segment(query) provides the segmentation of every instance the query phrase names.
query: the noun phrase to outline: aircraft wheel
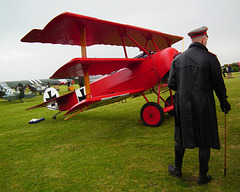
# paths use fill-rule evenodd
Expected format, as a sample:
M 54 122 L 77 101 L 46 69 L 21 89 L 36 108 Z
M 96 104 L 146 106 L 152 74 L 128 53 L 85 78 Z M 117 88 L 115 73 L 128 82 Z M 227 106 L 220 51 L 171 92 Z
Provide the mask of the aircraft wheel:
M 162 108 L 159 104 L 152 102 L 148 102 L 142 107 L 140 115 L 141 115 L 141 119 L 144 124 L 144 125 L 154 127 L 160 126 L 162 123 L 164 119 L 164 112 Z
M 166 100 L 166 102 L 170 105 L 172 105 L 171 98 L 171 96 L 169 96 Z M 174 108 L 173 110 L 168 112 L 168 114 L 173 115 L 174 115 Z M 175 95 L 173 95 L 173 100 L 174 102 Z M 166 103 L 165 106 L 166 107 L 167 107 Z

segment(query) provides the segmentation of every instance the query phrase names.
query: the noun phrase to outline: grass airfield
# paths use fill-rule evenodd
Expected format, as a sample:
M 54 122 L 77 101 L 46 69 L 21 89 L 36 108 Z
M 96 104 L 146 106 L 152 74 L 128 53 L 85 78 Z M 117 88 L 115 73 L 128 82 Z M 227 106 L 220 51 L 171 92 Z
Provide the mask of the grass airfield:
M 56 112 L 43 108 L 26 111 L 25 109 L 42 102 L 42 96 L 38 96 L 32 99 L 24 99 L 25 103 L 18 101 L 11 102 L 0 99 L 0 191 L 87 191 L 91 192 L 96 191 L 169 191 L 239 191 L 240 171 L 240 120 L 240 80 L 239 73 L 234 73 L 234 78 L 225 80 L 229 99 L 232 109 L 227 116 L 227 174 L 224 178 L 224 115 L 221 111 L 218 100 L 216 100 L 221 150 L 211 150 L 211 156 L 209 166 L 209 173 L 213 178 L 212 182 L 205 186 L 199 187 L 196 183 L 198 176 L 198 149 L 186 150 L 184 158 L 182 179 L 173 178 L 167 171 L 168 164 L 174 164 L 174 143 L 173 139 L 174 129 L 174 117 L 166 114 L 163 124 L 159 127 L 146 127 L 139 121 L 141 108 L 145 101 L 142 97 L 127 100 L 127 103 L 117 103 L 83 112 L 64 122 L 63 113 L 58 115 L 56 121 L 51 118 Z M 28 124 L 31 119 L 44 117 L 45 121 L 35 124 Z M 60 86 L 60 95 L 67 93 L 67 86 Z M 156 102 L 156 95 L 148 95 L 148 100 Z

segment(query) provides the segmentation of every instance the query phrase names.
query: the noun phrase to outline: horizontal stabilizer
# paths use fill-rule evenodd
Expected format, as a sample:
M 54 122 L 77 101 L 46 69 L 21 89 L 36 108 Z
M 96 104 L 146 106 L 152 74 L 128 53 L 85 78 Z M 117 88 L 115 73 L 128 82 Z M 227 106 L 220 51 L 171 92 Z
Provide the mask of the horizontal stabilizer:
M 37 105 L 26 109 L 27 110 L 35 109 L 38 108 L 42 107 L 46 107 L 50 104 L 53 104 L 57 101 L 54 101 L 56 99 L 52 99 L 54 100 L 52 101 L 48 101 Z
M 59 97 L 54 98 L 42 103 L 35 106 L 31 107 L 25 110 L 27 110 L 34 109 L 42 107 L 47 107 L 48 105 L 55 104 L 57 102 L 62 102 L 60 101 L 64 102 L 66 99 L 67 98 L 71 95 L 75 94 L 75 92 L 71 92 L 69 93 L 68 93 Z

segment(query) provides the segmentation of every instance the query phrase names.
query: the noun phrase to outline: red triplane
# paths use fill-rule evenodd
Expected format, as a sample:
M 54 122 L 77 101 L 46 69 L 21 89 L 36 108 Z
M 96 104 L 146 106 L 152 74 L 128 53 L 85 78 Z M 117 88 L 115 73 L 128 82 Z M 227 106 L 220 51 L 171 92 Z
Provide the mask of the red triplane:
M 55 105 L 59 111 L 68 111 L 65 115 L 72 114 L 65 119 L 67 119 L 85 110 L 120 101 L 130 97 L 135 97 L 141 95 L 144 97 L 147 103 L 143 106 L 140 113 L 142 122 L 146 125 L 151 126 L 160 126 L 164 118 L 164 113 L 173 111 L 173 96 L 171 90 L 169 90 L 170 96 L 166 101 L 160 96 L 161 88 L 166 86 L 166 78 L 170 68 L 174 55 L 178 53 L 177 49 L 171 48 L 171 45 L 181 40 L 181 36 L 175 36 L 143 28 L 106 21 L 71 13 L 63 13 L 51 20 L 42 30 L 34 29 L 21 39 L 22 42 L 34 42 L 58 44 L 78 45 L 81 46 L 82 57 L 74 59 L 64 65 L 53 74 L 51 78 L 84 77 L 84 81 L 85 87 L 56 98 L 51 99 L 54 93 L 48 92 L 50 97 L 46 102 L 30 108 L 30 109 Z M 87 58 L 86 47 L 98 44 L 122 46 L 126 58 Z M 134 58 L 128 58 L 126 47 L 138 47 L 141 54 Z M 152 90 L 157 96 L 157 103 L 149 102 L 145 94 L 147 90 Z M 89 75 L 105 75 L 91 84 L 89 80 Z M 159 104 L 162 99 L 166 106 L 163 109 Z M 153 89 L 158 86 L 158 90 Z

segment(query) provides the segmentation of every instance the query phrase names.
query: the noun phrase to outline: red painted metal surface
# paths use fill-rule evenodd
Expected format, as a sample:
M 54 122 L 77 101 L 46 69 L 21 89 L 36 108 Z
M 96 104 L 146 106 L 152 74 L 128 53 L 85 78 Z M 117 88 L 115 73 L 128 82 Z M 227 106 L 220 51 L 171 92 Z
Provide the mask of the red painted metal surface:
M 135 94 L 139 94 L 137 93 L 144 91 L 141 89 L 135 89 L 137 90 L 132 90 L 128 92 L 121 92 L 105 95 L 96 96 L 88 99 L 84 100 L 83 101 L 76 104 L 71 108 L 69 109 L 65 115 L 67 115 L 73 113 L 74 111 L 82 109 L 87 106 L 87 107 L 92 108 L 103 106 L 109 104 L 116 102 L 118 102 L 128 98 Z
M 118 58 L 76 58 L 64 65 L 53 74 L 51 78 L 73 77 L 75 77 L 83 76 L 83 71 L 84 69 L 88 69 L 89 75 L 103 75 L 108 74 L 114 71 L 118 70 L 122 68 L 125 68 L 133 64 L 135 64 L 143 61 L 145 59 L 139 58 L 134 58 L 128 59 L 122 58 L 116 59 Z
M 113 74 L 107 77 L 106 78 L 92 84 L 91 86 L 95 86 L 98 87 L 101 83 L 105 87 L 106 85 L 106 89 L 104 90 L 105 94 L 109 94 L 118 92 L 123 91 L 127 91 L 135 89 L 141 89 L 148 90 L 158 83 L 162 78 L 168 71 L 170 68 L 172 59 L 167 63 L 162 62 L 163 58 L 161 57 L 169 57 L 173 58 L 173 56 L 176 50 L 172 48 L 168 48 L 169 52 L 168 52 L 164 50 L 165 54 L 164 55 L 156 53 L 157 54 L 152 55 L 152 57 L 145 58 L 145 60 L 141 63 L 137 63 L 139 64 L 132 65 Z M 99 90 L 93 87 L 92 89 L 92 93 L 93 95 L 97 95 L 99 94 Z M 168 65 L 168 69 L 163 67 L 162 65 L 164 65 Z M 158 65 L 159 61 L 163 63 Z M 158 72 L 161 70 L 161 73 Z
M 150 125 L 154 125 L 158 123 L 160 121 L 161 115 L 159 111 L 156 107 L 152 106 L 148 106 L 148 108 L 147 106 L 143 112 L 143 116 L 146 123 Z
M 143 47 L 145 47 L 147 37 L 148 38 L 152 38 L 157 46 L 159 50 L 166 48 L 179 41 L 183 38 L 182 37 L 171 35 L 148 29 L 107 21 L 81 15 L 66 12 L 56 17 L 48 23 L 44 29 L 34 29 L 27 34 L 26 36 L 22 38 L 21 42 L 36 42 L 47 43 L 60 44 L 77 45 L 81 46 L 82 42 L 80 40 L 80 28 L 85 26 L 86 34 L 86 46 L 97 45 L 95 44 L 114 45 L 123 46 L 121 35 L 127 34 L 130 36 Z M 129 38 L 124 38 L 124 39 L 125 46 L 132 47 L 139 47 L 133 42 Z M 151 51 L 158 51 L 153 43 L 149 42 L 146 50 Z
M 91 92 L 91 97 L 100 97 L 106 95 L 113 95 L 125 93 L 129 93 L 133 90 L 141 90 L 141 92 L 147 91 L 155 86 L 162 79 L 165 74 L 169 71 L 173 57 L 177 52 L 174 48 L 167 48 L 148 57 L 144 59 L 136 59 L 136 63 L 132 63 L 127 67 L 120 70 L 111 75 L 107 75 L 96 81 L 90 84 Z M 66 109 L 72 111 L 72 107 L 79 102 L 75 98 L 75 100 L 68 98 L 68 107 L 62 108 L 60 110 Z M 57 71 L 61 71 L 65 72 L 68 71 L 69 63 L 65 65 L 66 67 L 61 68 Z M 75 59 L 73 62 L 70 62 L 70 68 L 75 69 L 74 66 L 79 64 L 74 63 Z M 126 61 L 133 61 L 130 59 L 119 59 L 119 62 Z M 104 59 L 100 59 L 96 62 L 104 62 Z M 64 77 L 62 76 L 57 76 L 57 74 L 62 74 L 57 72 L 55 77 Z M 114 62 L 118 63 L 118 59 L 115 59 Z M 112 61 L 110 58 L 109 62 L 112 63 Z M 91 59 L 89 61 L 90 65 L 91 65 Z M 145 96 L 146 101 L 149 102 Z M 108 61 L 106 59 L 106 64 Z M 92 64 L 94 67 L 94 62 Z M 140 92 L 134 93 L 136 94 Z
M 21 42 L 36 42 L 58 44 L 78 45 L 84 47 L 97 44 L 112 45 L 119 45 L 123 46 L 124 53 L 126 58 L 84 58 L 75 58 L 57 70 L 51 78 L 55 78 L 76 77 L 92 75 L 105 75 L 104 77 L 90 84 L 89 90 L 91 91 L 86 99 L 80 101 L 76 91 L 62 96 L 56 99 L 61 111 L 68 111 L 66 114 L 72 113 L 76 110 L 80 110 L 100 106 L 125 99 L 131 96 L 142 94 L 148 103 L 149 101 L 143 93 L 152 88 L 161 81 L 170 69 L 171 64 L 174 57 L 179 51 L 171 47 L 172 44 L 182 39 L 182 37 L 167 34 L 151 30 L 128 25 L 121 24 L 84 16 L 70 13 L 64 13 L 51 20 L 43 30 L 35 29 L 29 32 L 26 36 L 22 38 Z M 149 106 L 146 110 L 143 115 L 151 126 L 151 121 L 156 122 L 163 117 L 159 114 L 154 107 Z M 126 46 L 137 47 L 146 54 L 140 58 L 128 58 Z M 164 108 L 164 113 L 173 110 L 173 104 Z M 164 101 L 160 95 L 160 83 L 159 85 L 159 92 L 155 92 L 158 96 L 157 104 L 159 104 L 160 99 Z M 34 107 L 46 106 L 46 102 Z M 149 111 L 156 111 L 156 114 L 151 115 Z M 82 35 L 83 28 L 86 35 Z M 170 91 L 171 100 L 172 102 L 172 95 Z

